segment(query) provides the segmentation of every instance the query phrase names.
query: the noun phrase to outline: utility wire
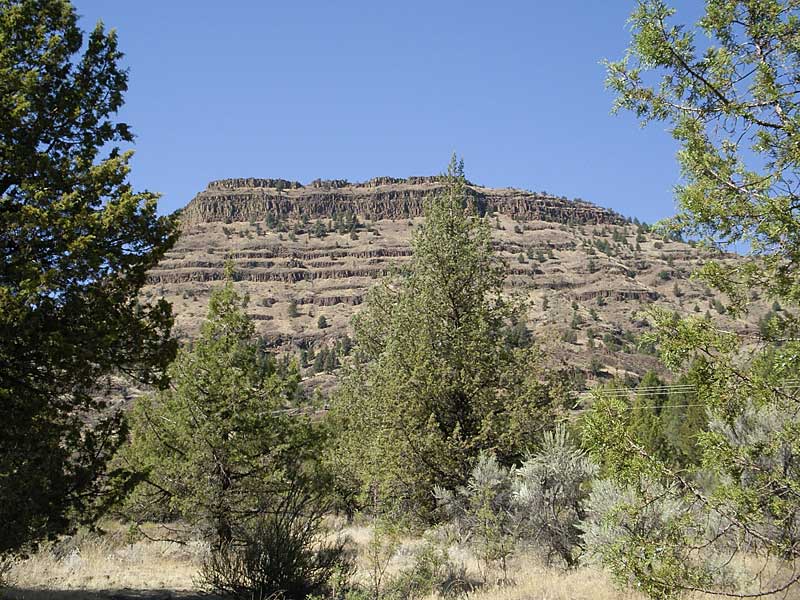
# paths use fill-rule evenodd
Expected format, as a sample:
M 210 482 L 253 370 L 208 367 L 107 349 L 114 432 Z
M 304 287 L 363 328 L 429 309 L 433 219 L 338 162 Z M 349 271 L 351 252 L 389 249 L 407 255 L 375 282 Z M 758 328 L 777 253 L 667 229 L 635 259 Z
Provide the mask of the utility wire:
M 673 384 L 675 385 L 650 386 L 639 388 L 609 388 L 605 389 L 599 388 L 584 392 L 572 392 L 579 401 L 597 397 L 615 398 L 619 399 L 629 397 L 650 397 L 673 394 L 697 394 L 697 386 L 693 384 Z M 792 379 L 785 382 L 780 388 L 791 390 L 800 389 L 800 379 Z M 682 404 L 680 405 L 660 405 L 661 408 L 680 408 L 698 406 L 702 404 Z M 640 408 L 654 408 L 659 407 L 659 405 L 647 405 Z

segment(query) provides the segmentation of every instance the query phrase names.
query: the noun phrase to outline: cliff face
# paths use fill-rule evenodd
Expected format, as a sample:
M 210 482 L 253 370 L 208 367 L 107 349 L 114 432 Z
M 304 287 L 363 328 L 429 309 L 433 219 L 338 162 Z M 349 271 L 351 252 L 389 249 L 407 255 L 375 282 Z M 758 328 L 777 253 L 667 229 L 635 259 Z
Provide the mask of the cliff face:
M 278 179 L 229 179 L 211 182 L 206 190 L 198 194 L 182 212 L 182 222 L 187 226 L 210 222 L 263 221 L 270 213 L 282 219 L 313 219 L 330 218 L 337 213 L 351 212 L 370 220 L 398 220 L 422 216 L 425 198 L 442 190 L 442 184 L 439 177 L 415 177 L 404 179 L 381 177 L 362 183 L 352 184 L 342 180 L 324 181 L 318 180 L 306 186 L 290 181 Z M 624 219 L 612 211 L 584 202 L 513 189 L 492 189 L 469 184 L 468 191 L 479 213 L 498 213 L 519 221 L 546 221 L 565 224 L 622 224 Z
M 351 332 L 350 322 L 371 286 L 411 258 L 411 237 L 421 221 L 425 197 L 440 190 L 443 182 L 437 177 L 395 178 L 381 177 L 362 183 L 318 180 L 307 185 L 281 179 L 230 179 L 213 182 L 181 211 L 182 234 L 177 244 L 149 275 L 146 298 L 164 297 L 173 302 L 178 334 L 190 338 L 198 333 L 210 294 L 224 277 L 225 263 L 233 263 L 237 288 L 251 298 L 248 310 L 264 340 L 276 349 L 298 353 L 328 347 Z M 492 189 L 470 184 L 469 195 L 481 213 L 490 212 L 494 249 L 508 264 L 507 290 L 529 300 L 528 327 L 556 366 L 570 365 L 587 373 L 591 362 L 601 361 L 606 376 L 643 372 L 658 367 L 658 361 L 638 343 L 645 326 L 639 312 L 653 304 L 684 313 L 714 311 L 713 296 L 687 276 L 710 255 L 685 243 L 660 238 L 611 211 L 588 203 L 512 189 Z M 322 315 L 329 326 L 318 327 Z

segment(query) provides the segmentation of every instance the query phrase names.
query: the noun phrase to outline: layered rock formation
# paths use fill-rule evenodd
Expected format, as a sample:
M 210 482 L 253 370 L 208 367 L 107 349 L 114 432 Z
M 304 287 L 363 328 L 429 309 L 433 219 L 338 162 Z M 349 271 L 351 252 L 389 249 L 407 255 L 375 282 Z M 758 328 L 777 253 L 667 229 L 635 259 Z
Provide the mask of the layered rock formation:
M 250 297 L 249 311 L 266 343 L 280 350 L 293 352 L 330 346 L 350 332 L 350 321 L 372 285 L 410 259 L 412 231 L 421 223 L 425 197 L 438 191 L 443 183 L 436 176 L 401 179 L 383 177 L 356 184 L 343 181 L 315 181 L 308 185 L 282 179 L 231 179 L 213 182 L 181 211 L 182 238 L 152 273 L 145 294 L 151 298 L 162 296 L 174 302 L 177 331 L 186 338 L 197 334 L 210 292 L 222 280 L 226 261 L 233 264 L 238 287 Z M 688 280 L 689 273 L 709 256 L 687 244 L 657 237 L 612 211 L 584 202 L 512 189 L 492 189 L 470 184 L 469 193 L 477 209 L 490 218 L 496 251 L 508 263 L 507 289 L 531 302 L 528 327 L 545 347 L 553 364 L 573 366 L 588 373 L 591 360 L 602 362 L 605 375 L 640 373 L 659 365 L 647 348 L 638 346 L 644 323 L 638 312 L 654 303 L 685 313 L 714 311 L 713 296 L 701 286 Z M 319 328 L 319 316 L 324 316 L 328 326 Z
M 263 221 L 270 212 L 280 218 L 317 219 L 331 218 L 336 212 L 350 212 L 370 220 L 392 220 L 422 217 L 425 198 L 441 190 L 442 184 L 440 177 L 414 177 L 406 179 L 379 177 L 360 184 L 352 184 L 343 180 L 326 181 L 318 180 L 307 186 L 281 179 L 229 179 L 211 182 L 206 190 L 197 195 L 182 213 L 182 220 L 186 226 L 210 222 Z M 547 221 L 572 224 L 622 224 L 624 219 L 612 211 L 584 202 L 513 189 L 492 189 L 469 184 L 468 191 L 480 213 L 498 213 L 520 221 Z

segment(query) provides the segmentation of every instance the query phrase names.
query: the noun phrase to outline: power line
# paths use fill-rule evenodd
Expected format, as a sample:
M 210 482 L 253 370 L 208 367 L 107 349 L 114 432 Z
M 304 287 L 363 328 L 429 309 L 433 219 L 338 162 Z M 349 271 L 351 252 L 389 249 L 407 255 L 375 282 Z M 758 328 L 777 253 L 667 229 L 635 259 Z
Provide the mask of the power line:
M 576 397 L 581 400 L 599 396 L 604 397 L 614 397 L 616 398 L 634 396 L 653 396 L 674 394 L 678 393 L 683 394 L 696 394 L 698 390 L 697 386 L 693 384 L 672 384 L 674 385 L 652 386 L 648 386 L 640 388 L 597 388 L 583 392 L 572 392 Z M 800 379 L 791 379 L 785 381 L 780 387 L 784 389 L 792 390 L 800 388 Z
M 659 409 L 674 408 L 705 407 L 708 405 L 702 403 L 693 403 L 691 404 L 658 405 L 643 405 L 635 406 L 631 405 L 622 407 L 620 409 L 625 411 L 632 410 Z M 574 413 L 582 413 L 587 412 L 591 409 L 578 409 L 571 412 Z

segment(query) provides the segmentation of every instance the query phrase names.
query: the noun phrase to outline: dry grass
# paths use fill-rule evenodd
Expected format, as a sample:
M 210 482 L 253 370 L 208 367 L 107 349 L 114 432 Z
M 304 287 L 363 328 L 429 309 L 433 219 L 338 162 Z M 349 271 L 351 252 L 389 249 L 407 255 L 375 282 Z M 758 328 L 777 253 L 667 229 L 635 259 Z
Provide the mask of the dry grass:
M 188 591 L 197 590 L 193 580 L 205 548 L 201 542 L 191 542 L 180 544 L 172 542 L 143 540 L 128 544 L 122 528 L 112 526 L 105 535 L 86 534 L 46 547 L 28 559 L 15 564 L 9 574 L 9 581 L 15 589 L 32 591 L 55 590 L 159 590 Z M 20 593 L 20 597 L 35 597 Z M 150 533 L 158 533 L 153 528 Z
M 590 568 L 567 570 L 545 566 L 539 557 L 527 553 L 511 560 L 509 571 L 511 582 L 506 585 L 488 585 L 469 594 L 469 600 L 645 600 L 644 596 L 636 592 L 618 590 L 605 572 Z M 363 551 L 372 537 L 372 529 L 366 526 L 340 528 L 340 533 L 347 536 L 359 551 L 356 577 L 361 583 L 365 583 L 367 566 Z M 414 555 L 424 542 L 418 538 L 402 538 L 396 553 L 390 563 L 386 573 L 391 576 L 411 567 Z M 450 548 L 450 556 L 456 562 L 464 565 L 470 578 L 477 582 L 479 570 L 477 561 L 467 550 Z
M 108 534 L 101 536 L 90 534 L 79 536 L 44 549 L 24 562 L 16 563 L 9 577 L 14 587 L 9 597 L 21 600 L 57 600 L 137 598 L 155 599 L 190 596 L 200 591 L 194 578 L 206 546 L 198 542 L 183 544 L 145 540 L 127 544 L 123 528 L 111 526 Z M 632 592 L 621 592 L 615 589 L 607 575 L 596 570 L 583 568 L 569 571 L 546 567 L 536 557 L 524 555 L 512 560 L 509 572 L 513 582 L 504 586 L 488 586 L 469 594 L 470 600 L 641 600 L 642 596 Z M 420 539 L 406 538 L 401 540 L 387 572 L 390 576 L 410 567 L 415 553 L 422 543 Z M 340 527 L 339 533 L 348 537 L 356 550 L 363 551 L 371 539 L 371 529 L 366 526 Z M 451 548 L 451 554 L 455 561 L 464 564 L 471 577 L 478 578 L 477 562 L 467 552 Z M 365 584 L 367 567 L 363 553 L 359 552 L 357 579 Z
M 546 567 L 534 557 L 524 556 L 514 562 L 511 568 L 512 584 L 505 586 L 497 586 L 475 592 L 469 596 L 471 600 L 645 600 L 643 595 L 630 591 L 621 591 L 615 588 L 610 579 L 605 573 L 593 569 L 583 568 L 567 571 Z

